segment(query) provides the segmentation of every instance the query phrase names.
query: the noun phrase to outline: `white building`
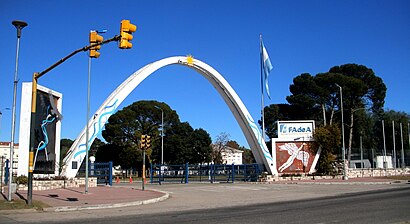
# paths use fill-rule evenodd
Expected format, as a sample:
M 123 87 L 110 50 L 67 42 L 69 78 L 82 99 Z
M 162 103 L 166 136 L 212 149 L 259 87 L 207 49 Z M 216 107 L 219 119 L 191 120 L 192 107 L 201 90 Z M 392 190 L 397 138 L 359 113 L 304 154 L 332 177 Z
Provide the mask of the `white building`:
M 243 164 L 243 159 L 242 161 L 243 155 L 243 151 L 226 146 L 221 150 L 221 154 L 223 163 L 228 164 L 232 164 L 239 165 Z
M 4 177 L 5 172 L 6 160 L 9 159 L 10 159 L 10 142 L 0 142 L 0 176 L 3 177 Z M 18 159 L 19 144 L 18 143 L 14 143 L 13 160 L 14 165 L 13 168 L 14 168 L 13 171 L 14 176 L 16 176 L 17 175 Z M 0 180 L 3 181 L 5 180 Z
M 0 157 L 2 157 L 6 159 L 10 159 L 10 142 L 0 142 Z M 18 160 L 18 153 L 19 145 L 18 143 L 14 143 L 13 159 L 16 163 Z

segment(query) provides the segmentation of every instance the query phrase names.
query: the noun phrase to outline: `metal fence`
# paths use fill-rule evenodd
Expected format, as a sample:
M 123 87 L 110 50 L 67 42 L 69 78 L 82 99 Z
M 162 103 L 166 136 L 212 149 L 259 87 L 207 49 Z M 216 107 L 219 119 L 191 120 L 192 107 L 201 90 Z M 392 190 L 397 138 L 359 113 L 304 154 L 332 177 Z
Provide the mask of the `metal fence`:
M 363 168 L 402 168 L 410 165 L 410 150 L 407 149 L 403 150 L 403 154 L 404 164 L 402 162 L 402 153 L 401 149 L 396 149 L 396 151 L 389 149 L 383 150 L 385 149 L 368 149 L 352 148 L 352 154 L 350 164 L 349 163 L 350 168 L 358 168 L 356 169 Z
M 89 177 L 97 177 L 97 184 L 104 184 L 112 186 L 112 182 L 113 176 L 112 172 L 113 168 L 113 162 L 109 161 L 111 162 L 95 162 L 93 163 L 89 162 Z M 85 165 L 81 166 L 77 176 L 84 177 L 85 175 Z
M 232 183 L 236 181 L 257 181 L 261 171 L 259 164 L 230 165 L 226 164 L 187 164 L 175 165 L 150 164 L 150 183 L 173 182 L 178 183 L 201 182 L 208 182 L 212 183 L 217 182 L 223 182 Z

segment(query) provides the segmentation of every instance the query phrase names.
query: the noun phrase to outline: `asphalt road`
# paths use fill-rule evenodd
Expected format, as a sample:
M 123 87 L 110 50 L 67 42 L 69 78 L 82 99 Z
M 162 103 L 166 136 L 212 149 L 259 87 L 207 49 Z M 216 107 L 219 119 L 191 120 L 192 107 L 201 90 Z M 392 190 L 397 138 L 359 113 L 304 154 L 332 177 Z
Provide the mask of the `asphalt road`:
M 82 218 L 75 219 L 74 223 L 119 223 L 123 224 L 132 223 L 148 223 L 152 224 L 157 223 L 410 223 L 410 185 L 402 187 L 393 187 L 385 189 L 378 189 L 366 192 L 365 191 L 345 193 L 334 196 L 277 202 L 249 204 L 237 206 L 229 206 L 229 203 L 219 202 L 224 206 L 209 208 L 200 208 L 196 207 L 192 210 L 186 209 L 180 204 L 174 204 L 175 208 L 174 210 L 164 207 L 162 213 L 160 208 L 167 203 L 140 207 L 128 208 L 120 215 L 110 216 L 112 215 L 91 215 L 93 211 L 87 212 L 90 216 Z M 42 223 L 73 223 L 73 220 L 66 219 L 43 220 Z M 249 192 L 250 187 L 245 190 L 240 188 L 246 188 L 241 185 L 238 192 Z M 207 186 L 202 188 L 208 190 L 224 188 L 223 186 L 212 188 Z M 148 212 L 151 206 L 157 206 L 155 211 Z M 331 186 L 317 186 L 317 188 L 334 188 Z M 66 216 L 71 213 L 62 213 L 60 217 Z M 179 212 L 178 206 L 182 209 Z M 200 192 L 196 186 L 196 191 Z M 120 209 L 115 212 L 121 212 Z M 189 191 L 190 188 L 184 189 Z
M 362 223 L 397 223 L 406 221 L 410 221 L 410 188 L 392 190 L 376 191 L 369 193 L 356 193 L 348 195 L 310 200 L 294 201 L 290 202 L 262 204 L 253 205 L 189 211 L 150 215 L 141 215 L 99 219 L 97 220 L 76 220 L 82 223 L 120 223 L 124 224 L 131 223 L 196 223 Z

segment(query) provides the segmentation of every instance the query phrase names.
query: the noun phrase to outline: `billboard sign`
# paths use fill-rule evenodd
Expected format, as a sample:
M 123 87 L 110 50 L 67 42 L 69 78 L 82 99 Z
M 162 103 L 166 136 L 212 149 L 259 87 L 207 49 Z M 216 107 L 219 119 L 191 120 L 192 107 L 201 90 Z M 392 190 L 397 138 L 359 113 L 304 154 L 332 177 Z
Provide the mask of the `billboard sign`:
M 281 139 L 290 139 L 303 138 L 303 140 L 308 141 L 312 140 L 313 138 L 313 133 L 315 125 L 314 124 L 314 120 L 305 120 L 301 121 L 279 121 L 277 122 L 278 126 L 278 138 Z
M 34 138 L 34 148 L 35 152 L 34 163 L 34 173 L 49 174 L 54 174 L 55 170 L 56 158 L 56 151 L 55 146 L 56 136 L 56 126 L 58 121 L 61 116 L 56 106 L 58 99 L 55 95 L 53 95 L 49 92 L 38 90 L 37 91 L 36 109 L 37 108 L 35 119 L 34 130 L 35 137 Z
M 34 174 L 39 175 L 58 175 L 58 166 L 60 155 L 61 120 L 62 98 L 62 94 L 38 84 L 37 89 L 36 111 L 33 130 L 34 132 Z M 19 142 L 20 146 L 18 162 L 18 175 L 28 175 L 28 168 L 30 141 L 31 119 L 32 82 L 22 82 L 22 92 L 20 120 Z

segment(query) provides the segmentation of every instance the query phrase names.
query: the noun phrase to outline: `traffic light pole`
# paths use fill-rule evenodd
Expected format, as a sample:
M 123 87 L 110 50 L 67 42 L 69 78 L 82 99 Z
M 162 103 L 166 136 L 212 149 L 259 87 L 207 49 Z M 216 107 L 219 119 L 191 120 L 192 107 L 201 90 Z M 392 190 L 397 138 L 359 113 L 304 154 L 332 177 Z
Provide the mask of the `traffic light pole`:
M 146 179 L 145 174 L 145 158 L 146 154 L 145 156 L 146 149 L 143 149 L 143 168 L 142 172 L 143 170 L 142 177 L 142 189 L 144 192 L 145 188 L 145 177 Z
M 105 44 L 114 41 L 118 41 L 121 39 L 121 35 L 117 35 L 112 38 L 106 40 L 99 43 L 89 45 L 81 48 L 74 51 L 70 54 L 60 60 L 43 71 L 38 73 L 36 71 L 33 75 L 32 82 L 32 89 L 31 110 L 30 135 L 29 156 L 28 183 L 27 204 L 31 206 L 32 204 L 33 178 L 34 156 L 34 147 L 35 135 L 34 130 L 36 110 L 37 87 L 38 79 L 50 71 L 70 58 L 78 53 L 83 51 L 87 51 L 91 48 L 96 46 Z

